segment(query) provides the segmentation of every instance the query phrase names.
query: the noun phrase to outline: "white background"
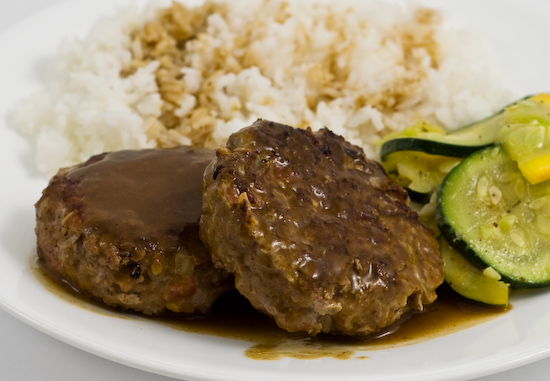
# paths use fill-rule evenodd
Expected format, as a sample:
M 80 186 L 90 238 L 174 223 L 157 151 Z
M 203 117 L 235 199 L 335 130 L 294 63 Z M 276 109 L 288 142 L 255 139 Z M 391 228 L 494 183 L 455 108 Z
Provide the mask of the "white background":
M 97 357 L 58 341 L 17 320 L 6 312 L 0 310 L 0 380 L 13 381 L 25 380 L 58 381 L 70 380 L 89 381 L 101 380 L 140 381 L 144 380 L 157 381 L 167 381 L 171 379 L 131 368 Z M 0 0 L 0 33 L 14 25 L 28 16 L 64 0 Z M 550 369 L 550 358 L 502 373 L 477 379 L 479 381 L 512 381 L 523 380 L 540 381 L 549 379 Z

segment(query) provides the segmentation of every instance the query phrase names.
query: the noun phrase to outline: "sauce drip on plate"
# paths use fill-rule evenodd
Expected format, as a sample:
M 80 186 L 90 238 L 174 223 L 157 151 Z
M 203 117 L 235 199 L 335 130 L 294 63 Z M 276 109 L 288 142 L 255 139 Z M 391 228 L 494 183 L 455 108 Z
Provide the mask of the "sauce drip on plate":
M 257 311 L 241 296 L 236 292 L 225 296 L 217 301 L 210 316 L 186 316 L 174 314 L 156 318 L 110 310 L 85 298 L 67 287 L 52 280 L 38 264 L 34 263 L 31 267 L 36 278 L 51 292 L 71 303 L 94 312 L 132 319 L 145 319 L 181 331 L 250 342 L 251 346 L 244 352 L 247 357 L 256 360 L 277 360 L 287 357 L 302 359 L 312 359 L 328 357 L 344 360 L 367 360 L 369 351 L 406 346 L 443 336 L 486 322 L 505 313 L 508 309 L 471 303 L 454 293 L 444 285 L 438 289 L 438 300 L 427 306 L 423 312 L 411 315 L 378 334 L 362 338 L 355 338 L 321 335 L 313 338 L 301 333 L 289 333 L 279 328 L 265 315 Z

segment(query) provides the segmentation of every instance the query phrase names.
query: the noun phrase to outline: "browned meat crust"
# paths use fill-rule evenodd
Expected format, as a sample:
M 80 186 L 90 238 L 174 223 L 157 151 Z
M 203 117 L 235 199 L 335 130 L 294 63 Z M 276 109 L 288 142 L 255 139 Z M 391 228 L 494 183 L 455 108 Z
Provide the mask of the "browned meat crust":
M 432 233 L 420 223 L 416 214 L 408 206 L 408 194 L 389 178 L 377 163 L 366 158 L 362 150 L 326 129 L 315 133 L 261 120 L 229 137 L 226 147 L 218 150 L 216 158 L 206 170 L 203 185 L 203 214 L 201 218 L 201 238 L 211 250 L 214 264 L 235 274 L 237 289 L 259 310 L 273 317 L 279 326 L 289 331 L 306 331 L 313 335 L 322 331 L 355 335 L 375 332 L 393 323 L 409 310 L 421 309 L 436 298 L 435 288 L 443 282 L 442 264 L 437 242 Z
M 214 151 L 182 147 L 177 149 L 122 151 L 98 155 L 77 166 L 63 169 L 53 178 L 36 205 L 36 229 L 38 256 L 48 272 L 83 293 L 112 307 L 135 310 L 148 314 L 159 314 L 166 310 L 188 313 L 207 313 L 216 298 L 234 287 L 232 278 L 223 270 L 215 269 L 210 260 L 210 255 L 200 240 L 198 234 L 202 197 L 200 186 L 204 169 L 214 156 Z

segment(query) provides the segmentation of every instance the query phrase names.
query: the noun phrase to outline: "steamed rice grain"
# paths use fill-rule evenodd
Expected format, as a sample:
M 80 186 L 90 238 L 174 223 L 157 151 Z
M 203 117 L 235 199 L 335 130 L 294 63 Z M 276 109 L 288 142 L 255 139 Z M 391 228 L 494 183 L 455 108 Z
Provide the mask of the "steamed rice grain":
M 18 103 L 12 114 L 15 127 L 30 138 L 36 146 L 36 161 L 40 170 L 48 174 L 102 152 L 123 149 L 176 146 L 184 143 L 216 148 L 232 133 L 260 118 L 300 127 L 320 128 L 325 126 L 365 149 L 368 156 L 377 157 L 376 141 L 389 132 L 400 130 L 420 120 L 426 120 L 449 129 L 485 117 L 516 97 L 507 85 L 487 48 L 476 33 L 469 30 L 449 28 L 441 13 L 419 6 L 404 6 L 382 0 L 335 2 L 267 0 L 218 0 L 191 7 L 175 1 L 167 7 L 151 5 L 144 10 L 127 9 L 111 20 L 97 25 L 85 39 L 63 42 L 46 80 L 45 87 Z

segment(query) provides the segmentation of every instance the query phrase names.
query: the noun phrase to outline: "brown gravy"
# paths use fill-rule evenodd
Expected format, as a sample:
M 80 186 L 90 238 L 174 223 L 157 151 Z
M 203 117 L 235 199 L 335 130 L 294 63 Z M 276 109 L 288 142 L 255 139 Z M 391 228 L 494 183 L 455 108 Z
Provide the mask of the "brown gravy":
M 253 309 L 246 299 L 235 293 L 223 297 L 215 304 L 211 315 L 207 317 L 172 315 L 147 319 L 182 331 L 251 342 L 251 346 L 244 352 L 247 357 L 256 360 L 276 360 L 286 357 L 302 359 L 311 359 L 329 357 L 343 360 L 354 359 L 367 359 L 369 355 L 361 355 L 357 353 L 410 345 L 450 334 L 486 322 L 506 312 L 508 308 L 495 308 L 468 302 L 454 293 L 443 285 L 438 291 L 439 298 L 421 313 L 416 313 L 385 331 L 376 335 L 359 339 L 326 335 L 320 335 L 314 338 L 298 333 L 289 333 L 279 328 L 266 316 Z M 115 317 L 143 319 L 143 316 L 130 313 L 122 313 L 108 309 L 81 296 L 67 286 L 53 281 L 36 262 L 30 266 L 36 278 L 50 291 L 69 302 L 97 313 L 111 314 Z
M 100 229 L 107 242 L 141 244 L 146 248 L 150 245 L 156 245 L 165 249 L 176 248 L 182 244 L 178 240 L 180 232 L 176 227 L 189 227 L 194 235 L 201 212 L 201 179 L 205 168 L 215 155 L 214 151 L 183 146 L 175 149 L 122 150 L 92 158 L 93 163 L 73 169 L 68 175 L 68 180 L 77 184 L 85 208 L 80 208 L 79 213 L 84 214 L 88 225 Z

